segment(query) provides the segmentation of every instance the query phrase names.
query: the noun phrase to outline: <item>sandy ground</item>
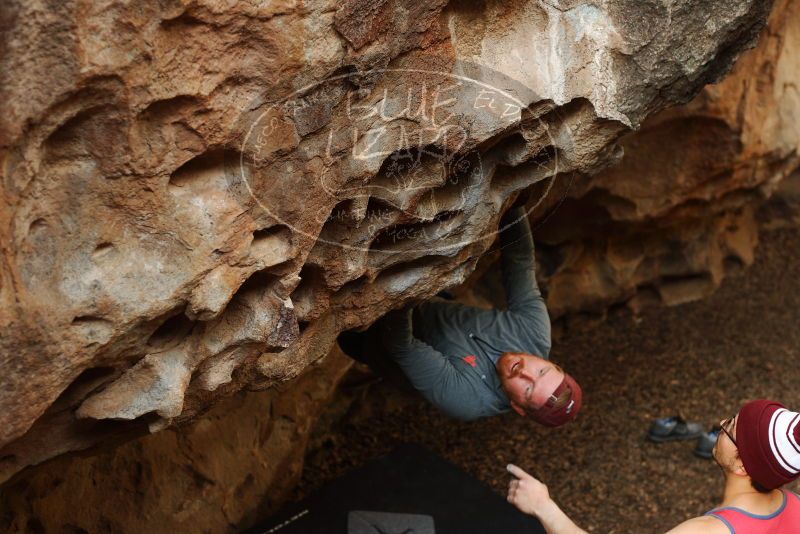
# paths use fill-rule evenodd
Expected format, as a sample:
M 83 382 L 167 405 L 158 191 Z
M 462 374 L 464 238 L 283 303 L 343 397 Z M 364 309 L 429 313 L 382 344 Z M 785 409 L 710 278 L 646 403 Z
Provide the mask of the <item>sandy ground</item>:
M 550 358 L 570 371 L 584 387 L 585 405 L 579 420 L 564 428 L 551 430 L 532 424 L 513 414 L 469 423 L 450 421 L 419 399 L 403 394 L 386 382 L 345 389 L 346 396 L 330 409 L 328 431 L 318 433 L 295 497 L 301 498 L 330 479 L 406 441 L 422 443 L 504 494 L 509 480 L 503 468 L 509 462 L 517 463 L 547 483 L 553 496 L 580 526 L 592 532 L 613 533 L 661 532 L 716 505 L 721 497 L 721 476 L 715 464 L 692 456 L 693 441 L 656 445 L 643 439 L 651 419 L 681 412 L 685 417 L 709 424 L 734 414 L 746 399 L 773 398 L 800 411 L 800 274 L 800 229 L 763 233 L 754 267 L 726 279 L 721 289 L 708 299 L 678 307 L 649 309 L 636 318 L 624 309 L 613 313 L 601 325 L 572 328 L 555 342 Z

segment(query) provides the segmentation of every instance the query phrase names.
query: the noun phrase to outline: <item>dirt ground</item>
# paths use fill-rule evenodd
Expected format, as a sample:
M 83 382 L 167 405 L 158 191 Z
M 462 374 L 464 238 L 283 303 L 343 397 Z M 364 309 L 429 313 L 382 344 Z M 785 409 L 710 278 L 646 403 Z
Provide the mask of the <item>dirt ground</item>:
M 721 476 L 715 463 L 692 456 L 693 441 L 656 445 L 643 439 L 652 418 L 677 414 L 709 424 L 734 414 L 744 401 L 755 398 L 773 398 L 800 410 L 800 320 L 800 229 L 763 232 L 755 264 L 744 272 L 727 278 L 720 289 L 706 300 L 671 308 L 652 308 L 635 317 L 625 310 L 614 311 L 601 325 L 569 328 L 555 343 L 550 357 L 572 373 L 584 388 L 584 407 L 578 420 L 564 428 L 551 430 L 532 424 L 513 414 L 467 423 L 448 420 L 421 400 L 402 393 L 384 381 L 370 386 L 345 386 L 343 397 L 329 409 L 327 432 L 318 432 L 295 497 L 300 498 L 326 482 L 405 441 L 421 443 L 504 494 L 509 480 L 503 466 L 513 461 L 537 476 L 549 486 L 551 494 L 581 527 L 597 533 L 632 533 L 663 532 L 684 519 L 703 513 L 717 504 L 722 495 Z

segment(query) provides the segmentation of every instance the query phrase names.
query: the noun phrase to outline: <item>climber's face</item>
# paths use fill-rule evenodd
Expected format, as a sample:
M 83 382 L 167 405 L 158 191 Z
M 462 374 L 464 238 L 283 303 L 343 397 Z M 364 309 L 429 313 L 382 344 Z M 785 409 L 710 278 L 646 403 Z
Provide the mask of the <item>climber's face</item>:
M 531 354 L 506 352 L 502 354 L 495 365 L 504 390 L 510 401 L 512 408 L 521 415 L 537 410 L 545 405 L 558 387 L 564 379 L 564 372 L 557 366 L 549 361 Z

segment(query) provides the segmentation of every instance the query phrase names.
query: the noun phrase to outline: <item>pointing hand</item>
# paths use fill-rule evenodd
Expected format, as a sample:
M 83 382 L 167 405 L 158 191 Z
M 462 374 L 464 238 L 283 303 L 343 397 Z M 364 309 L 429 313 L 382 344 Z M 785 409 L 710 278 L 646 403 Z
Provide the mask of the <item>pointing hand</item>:
M 508 464 L 507 471 L 515 477 L 510 483 L 508 493 L 507 500 L 524 513 L 531 515 L 538 516 L 551 502 L 547 486 L 514 464 Z

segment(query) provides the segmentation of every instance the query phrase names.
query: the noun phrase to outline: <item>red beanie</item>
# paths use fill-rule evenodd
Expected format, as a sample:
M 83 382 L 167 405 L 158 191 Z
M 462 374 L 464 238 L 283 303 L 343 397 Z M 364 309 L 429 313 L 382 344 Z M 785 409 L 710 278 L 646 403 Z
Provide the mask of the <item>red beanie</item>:
M 745 404 L 739 412 L 736 425 L 736 435 L 737 447 L 745 469 L 752 480 L 764 487 L 771 490 L 791 482 L 800 476 L 800 424 L 800 413 L 790 411 L 778 402 L 766 400 L 755 400 Z

